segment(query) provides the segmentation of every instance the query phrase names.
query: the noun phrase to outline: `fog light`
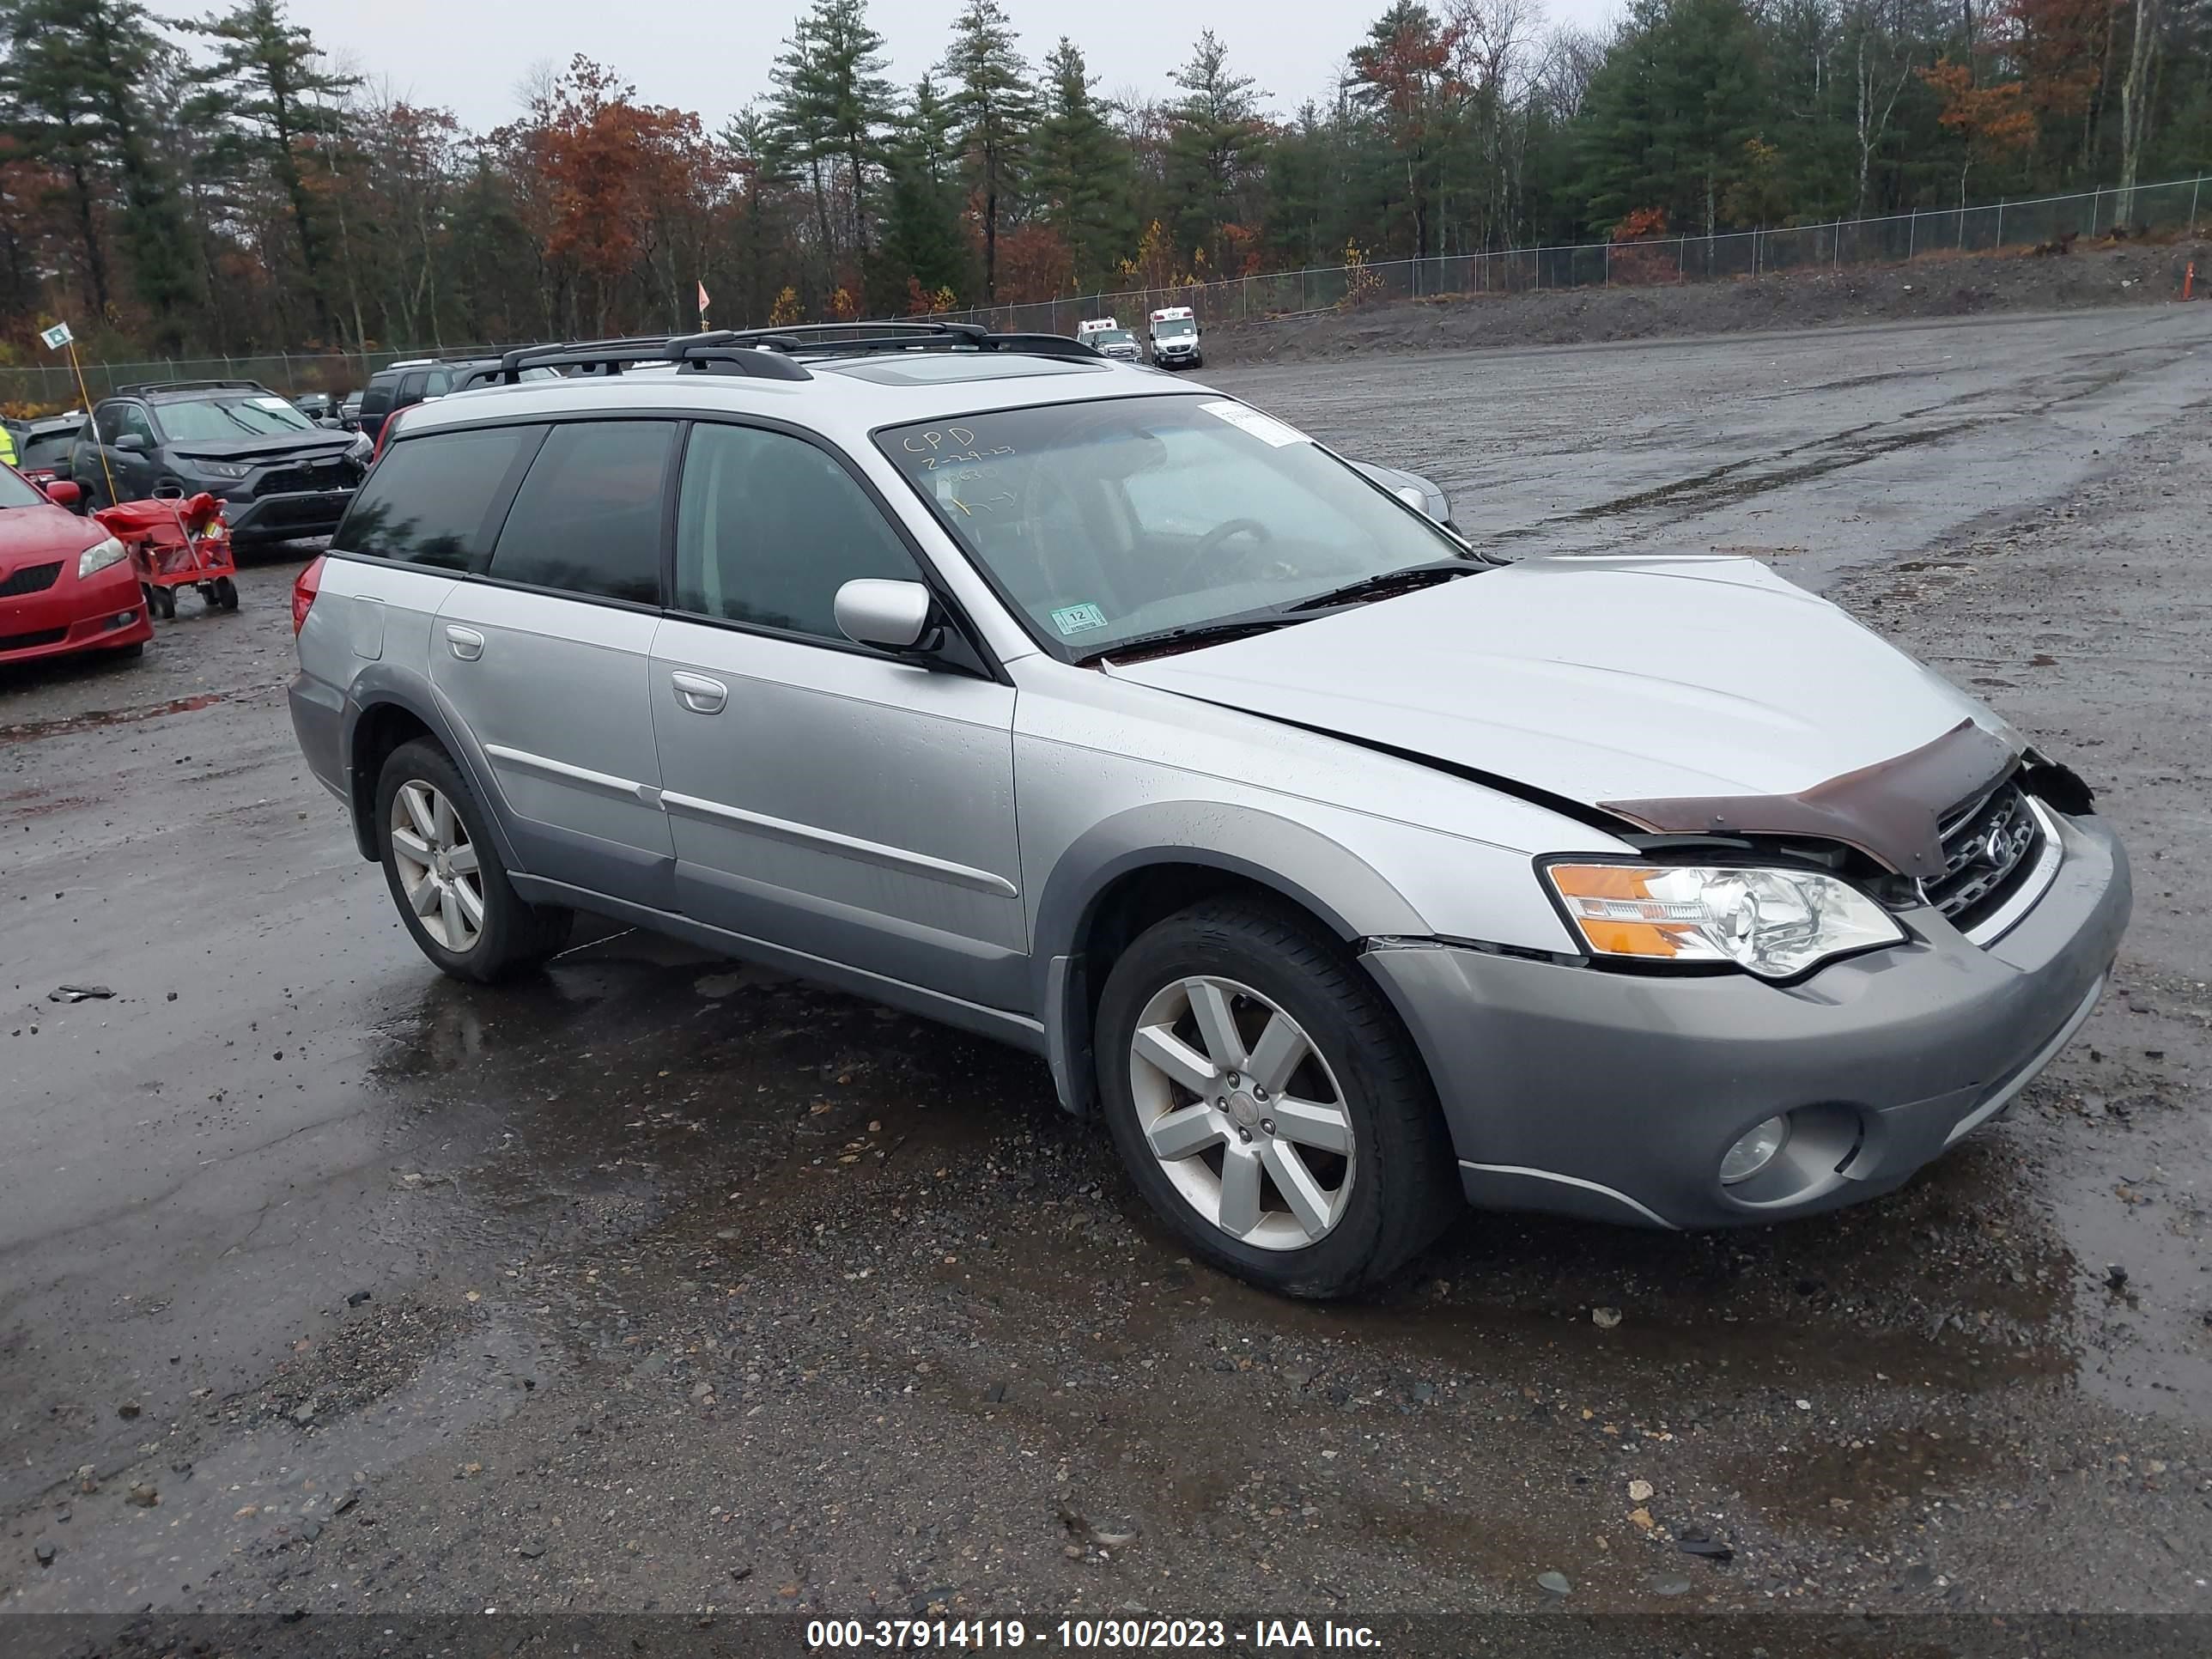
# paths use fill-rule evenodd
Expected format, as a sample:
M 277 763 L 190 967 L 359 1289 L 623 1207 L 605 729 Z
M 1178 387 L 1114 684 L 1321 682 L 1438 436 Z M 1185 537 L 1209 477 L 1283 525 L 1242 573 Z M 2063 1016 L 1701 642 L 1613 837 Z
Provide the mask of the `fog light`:
M 1778 1115 L 1756 1125 L 1729 1148 L 1721 1162 L 1719 1174 L 1723 1185 L 1738 1185 L 1764 1170 L 1783 1149 L 1790 1136 L 1788 1117 Z

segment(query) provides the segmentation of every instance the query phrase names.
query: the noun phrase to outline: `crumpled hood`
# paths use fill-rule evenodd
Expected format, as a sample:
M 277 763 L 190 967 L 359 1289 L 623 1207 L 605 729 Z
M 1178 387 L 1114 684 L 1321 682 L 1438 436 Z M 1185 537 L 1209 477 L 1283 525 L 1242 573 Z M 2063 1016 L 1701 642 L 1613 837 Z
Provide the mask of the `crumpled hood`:
M 1492 775 L 1588 805 L 1665 798 L 1789 795 L 1927 745 L 1970 719 L 2018 750 L 2020 742 L 1996 716 L 1834 608 L 1747 559 L 1687 557 L 1530 560 L 1276 631 L 1112 668 L 1115 677 Z
M 244 462 L 293 461 L 343 457 L 354 441 L 353 435 L 319 428 L 314 431 L 228 440 L 196 440 L 175 443 L 171 452 L 180 459 Z

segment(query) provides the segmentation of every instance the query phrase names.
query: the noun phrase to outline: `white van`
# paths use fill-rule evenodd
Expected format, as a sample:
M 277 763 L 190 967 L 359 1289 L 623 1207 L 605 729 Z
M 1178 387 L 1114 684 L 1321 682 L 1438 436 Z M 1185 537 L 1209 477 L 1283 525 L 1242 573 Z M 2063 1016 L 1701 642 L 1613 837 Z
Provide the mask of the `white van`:
M 1154 366 L 1164 368 L 1195 368 L 1202 366 L 1199 325 L 1191 307 L 1175 307 L 1152 310 L 1149 315 L 1152 361 Z

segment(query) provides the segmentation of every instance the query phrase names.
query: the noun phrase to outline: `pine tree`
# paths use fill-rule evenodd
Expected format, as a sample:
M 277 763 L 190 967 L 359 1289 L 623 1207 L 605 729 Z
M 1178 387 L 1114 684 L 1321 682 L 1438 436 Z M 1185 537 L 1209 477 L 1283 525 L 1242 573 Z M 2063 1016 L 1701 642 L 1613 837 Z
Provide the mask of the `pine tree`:
M 1746 143 L 1756 135 L 1761 103 L 1758 36 L 1741 0 L 1635 0 L 1627 25 L 1591 82 L 1582 120 L 1585 193 L 1593 227 L 1606 228 L 1637 208 L 1663 207 L 1673 221 L 1709 234 L 1718 228 L 1725 188 L 1741 171 Z
M 949 288 L 957 295 L 970 287 L 971 254 L 963 229 L 953 136 L 953 114 L 927 74 L 915 87 L 911 107 L 888 149 L 886 201 L 881 253 L 870 274 L 870 304 L 879 312 L 896 313 L 907 309 L 909 279 L 930 295 Z
M 1170 76 L 1184 94 L 1167 111 L 1170 127 L 1165 172 L 1172 230 L 1177 248 L 1205 252 L 1217 270 L 1221 264 L 1221 227 L 1250 215 L 1255 189 L 1261 179 L 1267 136 L 1254 79 L 1230 72 L 1225 46 L 1210 28 L 1200 34 L 1189 60 Z
M 890 119 L 892 88 L 884 75 L 884 38 L 866 22 L 865 0 L 817 0 L 812 12 L 799 21 L 774 73 L 776 88 L 775 117 L 793 159 L 808 168 L 817 197 L 817 222 L 824 239 L 826 264 L 834 270 L 836 248 L 842 241 L 865 258 L 872 240 L 870 203 L 873 177 L 881 160 L 883 132 Z M 836 169 L 845 171 L 847 236 L 840 238 L 831 232 L 829 198 Z
M 998 234 L 1003 208 L 1019 183 L 1036 112 L 1028 66 L 1016 48 L 1016 34 L 996 0 L 966 0 L 941 69 L 954 87 L 950 104 L 959 124 L 959 140 L 968 156 L 973 187 L 979 202 L 984 246 L 983 297 L 987 304 L 995 297 Z
M 244 152 L 259 160 L 283 195 L 299 244 L 302 270 L 321 335 L 330 333 L 330 304 L 325 282 L 329 261 L 318 210 L 301 160 L 302 143 L 333 129 L 329 101 L 357 84 L 355 77 L 331 73 L 321 67 L 322 54 L 307 29 L 291 22 L 280 0 L 248 0 L 233 11 L 186 25 L 216 43 L 206 76 L 217 88 L 209 94 L 209 107 L 223 111 L 241 129 Z
M 143 7 L 132 0 L 20 0 L 5 22 L 15 76 L 27 76 L 49 98 L 68 82 L 61 103 L 83 111 L 90 144 L 120 186 L 124 212 L 118 228 L 136 296 L 150 317 L 149 342 L 166 353 L 174 353 L 186 338 L 198 293 L 185 228 L 171 183 L 151 147 L 142 88 L 161 45 Z
M 1075 252 L 1079 275 L 1086 283 L 1099 283 L 1134 248 L 1138 229 L 1133 204 L 1134 173 L 1129 149 L 1092 94 L 1097 78 L 1089 74 L 1083 52 L 1064 35 L 1043 64 L 1048 83 L 1042 117 L 1034 130 L 1031 184 L 1041 215 Z

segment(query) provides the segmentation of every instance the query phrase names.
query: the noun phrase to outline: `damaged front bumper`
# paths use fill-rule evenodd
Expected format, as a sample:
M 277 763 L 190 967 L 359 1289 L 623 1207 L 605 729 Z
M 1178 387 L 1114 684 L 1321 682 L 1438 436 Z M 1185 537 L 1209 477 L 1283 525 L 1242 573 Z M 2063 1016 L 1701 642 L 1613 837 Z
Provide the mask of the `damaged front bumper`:
M 1693 977 L 1614 971 L 1431 940 L 1371 941 L 1362 959 L 1397 1008 L 1426 1060 L 1451 1130 L 1468 1199 L 1481 1207 L 1548 1211 L 1646 1225 L 1703 1228 L 1818 1212 L 1893 1189 L 1966 1133 L 2000 1112 L 2087 1019 L 2107 977 L 2130 910 L 2125 852 L 2100 819 L 2054 815 L 2063 857 L 2044 896 L 2010 931 L 1985 948 L 1966 939 L 1931 908 L 1902 913 L 1906 943 L 1838 962 L 1786 988 L 1735 973 Z M 1756 1124 L 1781 1114 L 1791 1119 L 1791 1140 L 1773 1167 L 1735 1187 L 1719 1180 L 1723 1153 Z

